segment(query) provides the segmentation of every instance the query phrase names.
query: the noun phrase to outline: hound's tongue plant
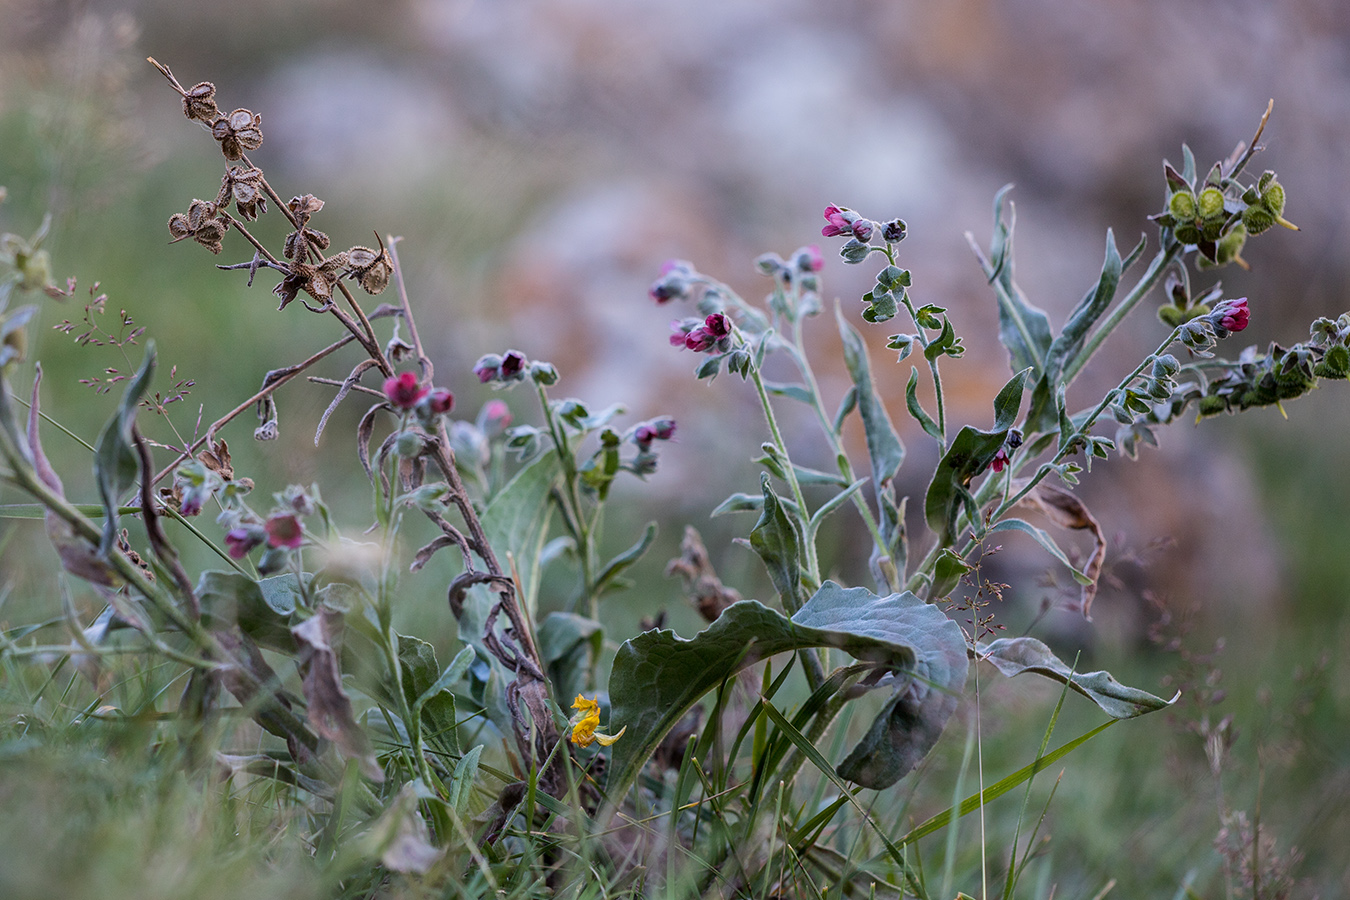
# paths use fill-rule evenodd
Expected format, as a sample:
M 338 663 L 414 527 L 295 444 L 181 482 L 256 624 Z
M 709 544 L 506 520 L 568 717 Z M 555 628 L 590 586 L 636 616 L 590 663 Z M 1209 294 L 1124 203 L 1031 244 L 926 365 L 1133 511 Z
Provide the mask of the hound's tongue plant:
M 876 267 L 874 286 L 832 310 L 850 386 L 842 397 L 824 397 L 805 333 L 821 312 L 826 253 L 814 244 L 754 261 L 770 285 L 760 305 L 684 260 L 665 264 L 649 297 L 681 311 L 669 335 L 648 334 L 652 352 L 692 352 L 696 377 L 754 391 L 764 415 L 758 488 L 729 496 L 713 514 L 747 513 L 744 540 L 764 564 L 775 595 L 747 601 L 720 581 L 696 532 L 675 564 L 708 627 L 688 639 L 658 628 L 617 636 L 602 600 L 634 587 L 628 577 L 657 537 L 654 522 L 607 558 L 604 512 L 619 478 L 650 475 L 678 431 L 671 416 L 555 397 L 563 372 L 514 348 L 467 360 L 433 360 L 421 338 L 392 235 L 346 249 L 318 227 L 326 204 L 310 192 L 285 199 L 251 155 L 265 145 L 261 113 L 220 108 L 213 83 L 184 84 L 154 63 L 225 158 L 219 193 L 168 216 L 170 242 L 244 256 L 218 268 L 274 285 L 281 312 L 336 329 L 324 350 L 258 374 L 260 388 L 194 439 L 150 443 L 137 418 L 166 411 L 151 341 L 133 371 L 97 384 L 123 394 L 92 450 L 98 503 L 75 505 L 46 457 L 40 378 L 26 358 L 33 292 L 74 295 L 52 286 L 44 233 L 0 240 L 0 480 L 32 500 L 7 514 L 43 518 L 64 569 L 96 592 L 104 609 L 88 622 L 67 604 L 74 644 L 39 644 L 40 628 L 9 630 L 0 654 L 35 667 L 74 657 L 87 681 L 72 708 L 99 708 L 110 678 L 136 659 L 158 661 L 164 686 L 134 712 L 144 742 L 182 749 L 182 767 L 203 778 L 208 760 L 228 761 L 226 781 L 273 779 L 319 862 L 374 893 L 393 872 L 434 892 L 529 896 L 537 883 L 594 897 L 685 890 L 705 896 L 789 896 L 822 878 L 848 894 L 929 897 L 914 842 L 1018 785 L 1101 730 L 1049 749 L 1050 732 L 1032 762 L 908 833 L 896 832 L 883 792 L 916 771 L 968 695 L 979 701 L 979 671 L 1043 676 L 1091 701 L 1113 722 L 1165 708 L 1171 702 L 1060 657 L 1034 636 L 1002 637 L 976 563 L 990 537 L 1013 530 L 1027 535 L 1078 583 L 1077 609 L 1089 617 L 1107 547 L 1103 527 L 1071 489 L 1094 459 L 1135 451 L 1193 405 L 1201 417 L 1279 403 L 1350 371 L 1350 315 L 1316 321 L 1306 343 L 1216 358 L 1217 347 L 1262 318 L 1264 298 L 1228 298 L 1218 283 L 1193 288 L 1191 272 L 1247 264 L 1248 242 L 1284 219 L 1285 193 L 1274 173 L 1246 174 L 1261 137 L 1201 177 L 1189 150 L 1162 171 L 1157 232 L 1123 255 L 1108 231 L 1100 275 L 1058 328 L 1015 284 L 1010 191 L 998 192 L 988 248 L 974 247 L 995 302 L 1010 375 L 976 422 L 954 422 L 942 376 L 966 351 L 955 320 L 902 264 L 903 219 L 827 205 L 822 238 L 839 238 L 843 263 Z M 341 403 L 363 400 L 350 460 L 371 485 L 371 516 L 337 523 L 316 486 L 294 486 L 260 502 L 233 466 L 223 432 L 255 407 L 260 441 L 280 435 L 280 389 L 351 344 L 362 358 L 335 378 L 309 376 L 334 391 L 314 441 Z M 1065 393 L 1124 317 L 1159 292 L 1157 343 L 1097 401 L 1075 410 Z M 414 579 L 435 559 L 448 558 L 445 589 L 461 647 L 445 665 L 432 646 L 449 636 L 396 632 L 400 573 L 409 555 Z M 895 421 L 910 416 L 937 457 L 911 533 L 897 474 L 908 458 Z M 821 471 L 794 462 L 781 406 L 801 405 L 818 426 L 834 466 Z M 865 573 L 822 559 L 822 533 L 852 514 L 872 545 Z M 533 417 L 497 398 L 461 420 L 450 387 L 476 380 L 538 406 Z M 163 524 L 182 540 L 208 544 L 220 562 L 192 572 Z M 1061 549 L 1056 528 L 1090 532 L 1095 550 L 1085 565 Z M 285 220 L 277 252 L 253 232 L 264 215 Z M 81 342 L 101 334 L 102 296 L 86 306 Z M 884 345 L 910 364 L 908 373 L 874 363 L 869 348 Z M 865 457 L 854 460 L 842 436 L 855 417 L 865 437 Z M 26 422 L 13 384 L 34 372 Z M 796 374 L 784 382 L 765 379 L 770 356 Z M 1011 897 L 1027 857 L 1007 868 L 1004 896 Z M 354 291 L 380 296 L 394 284 L 396 299 L 370 308 Z M 125 312 L 119 351 L 138 346 Z M 904 382 L 903 407 L 885 403 Z

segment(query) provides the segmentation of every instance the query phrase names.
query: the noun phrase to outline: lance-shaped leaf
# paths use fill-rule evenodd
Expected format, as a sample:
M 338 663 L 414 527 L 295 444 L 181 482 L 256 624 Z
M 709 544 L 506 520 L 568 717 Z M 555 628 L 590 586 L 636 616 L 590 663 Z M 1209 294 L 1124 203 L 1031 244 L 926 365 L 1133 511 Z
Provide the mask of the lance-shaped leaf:
M 1009 353 L 1011 368 L 1015 371 L 1031 367 L 1037 376 L 1041 374 L 1052 337 L 1049 320 L 1045 312 L 1029 302 L 1015 283 L 1013 275 L 1013 234 L 1015 223 L 1015 212 L 1010 212 L 1005 223 L 1003 212 L 1004 199 L 1013 186 L 1007 184 L 997 194 L 994 201 L 994 226 L 988 258 L 984 258 L 972 241 L 972 247 L 979 257 L 987 277 L 996 294 L 999 312 L 999 339 Z
M 511 553 L 520 583 L 522 606 L 533 612 L 539 581 L 540 559 L 551 511 L 549 496 L 559 472 L 557 452 L 550 450 L 518 472 L 489 502 L 482 516 L 482 524 L 492 550 L 501 557 L 500 562 L 506 567 L 505 554 Z
M 763 502 L 760 518 L 750 534 L 750 546 L 762 559 L 785 607 L 791 609 L 797 608 L 800 583 L 800 543 L 797 530 L 771 486 L 768 474 L 763 472 L 761 479 Z
M 105 425 L 96 442 L 93 465 L 95 478 L 105 512 L 105 519 L 100 552 L 105 557 L 113 551 L 118 531 L 119 496 L 134 484 L 139 473 L 139 456 L 133 445 L 132 430 L 139 401 L 149 386 L 155 366 L 156 354 L 154 341 L 148 341 L 141 366 L 130 381 L 113 416 Z
M 1024 369 L 1013 376 L 998 393 L 994 402 L 995 421 L 993 430 L 985 431 L 969 426 L 962 427 L 939 463 L 925 497 L 925 519 L 930 528 L 939 535 L 943 544 L 950 543 L 963 497 L 969 495 L 966 489 L 974 477 L 986 470 L 1006 440 L 1008 432 L 1017 419 L 1024 385 L 1030 369 Z
M 595 580 L 595 588 L 597 596 L 613 588 L 624 571 L 642 559 L 654 541 L 659 528 L 655 522 L 648 522 L 642 535 L 636 543 L 606 563 Z
M 57 552 L 63 568 L 75 575 L 103 588 L 116 587 L 122 583 L 121 577 L 93 543 L 77 532 L 74 526 L 51 510 L 39 505 L 48 536 Z M 65 497 L 63 484 L 44 452 L 40 436 L 40 389 L 43 373 L 40 363 L 35 366 L 27 426 L 26 443 L 19 438 L 11 407 L 8 402 L 8 384 L 0 376 L 0 423 L 17 452 L 27 458 L 39 480 L 61 498 Z M 100 506 L 96 512 L 81 510 L 87 515 L 101 515 L 104 510 Z
M 843 345 L 845 365 L 855 386 L 857 407 L 864 426 L 866 442 L 873 472 L 873 483 L 879 489 L 889 482 L 903 462 L 905 450 L 894 428 L 884 405 L 876 393 L 871 374 L 868 355 L 862 337 L 847 321 L 836 306 L 836 316 Z
M 1147 242 L 1143 237 L 1124 261 L 1119 254 L 1112 231 L 1107 229 L 1105 257 L 1097 283 L 1089 290 L 1070 314 L 1061 332 L 1052 343 L 1047 354 L 1045 372 L 1050 383 L 1055 384 L 1064 368 L 1071 363 L 1080 350 L 1088 332 L 1109 306 L 1116 293 L 1123 271 L 1139 257 Z
M 932 747 L 954 709 L 968 669 L 966 645 L 960 628 L 935 607 L 908 593 L 879 597 L 863 588 L 846 589 L 828 580 L 791 619 L 753 600 L 729 606 L 709 628 L 688 641 L 669 631 L 649 631 L 622 644 L 615 658 L 609 684 L 611 704 L 610 730 L 628 727 L 624 739 L 616 743 L 608 789 L 612 801 L 618 802 L 662 739 L 706 693 L 747 666 L 774 655 L 814 647 L 833 647 L 889 670 L 895 695 L 862 743 L 841 765 L 839 774 L 866 787 L 883 788 L 897 781 Z
M 316 614 L 291 630 L 300 646 L 299 663 L 307 706 L 308 721 L 320 735 L 332 741 L 342 755 L 356 761 L 362 773 L 372 781 L 383 782 L 384 774 L 377 761 L 369 738 L 354 719 L 350 700 L 343 687 L 337 649 L 343 618 L 341 613 L 323 606 Z
M 1094 702 L 1111 717 L 1121 719 L 1135 717 L 1170 706 L 1180 696 L 1180 692 L 1170 700 L 1164 700 L 1147 692 L 1121 684 L 1108 672 L 1075 673 L 1042 642 L 1030 637 L 1003 638 L 977 646 L 979 657 L 987 660 L 1006 676 L 1012 677 L 1027 672 L 1033 672 L 1063 683 Z

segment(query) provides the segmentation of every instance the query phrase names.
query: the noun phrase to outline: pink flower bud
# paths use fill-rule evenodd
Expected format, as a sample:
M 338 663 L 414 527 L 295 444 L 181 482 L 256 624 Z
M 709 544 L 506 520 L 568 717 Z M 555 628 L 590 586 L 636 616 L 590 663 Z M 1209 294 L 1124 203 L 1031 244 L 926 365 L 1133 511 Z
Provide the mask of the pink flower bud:
M 1211 320 L 1218 326 L 1228 331 L 1233 332 L 1244 330 L 1248 325 L 1250 316 L 1247 298 L 1225 300 L 1216 305 L 1210 315 Z
M 295 515 L 287 513 L 271 515 L 264 524 L 267 542 L 270 547 L 279 548 L 298 549 L 303 540 L 303 533 L 299 520 Z
M 244 526 L 230 530 L 225 537 L 225 542 L 228 555 L 233 559 L 241 559 L 267 539 L 267 532 L 256 526 Z
M 430 391 L 429 387 L 419 386 L 418 376 L 409 370 L 386 380 L 383 387 L 384 394 L 392 405 L 400 409 L 410 409 Z
M 451 391 L 441 388 L 435 388 L 427 396 L 427 402 L 430 412 L 434 415 L 447 413 L 452 410 L 454 403 L 454 396 Z

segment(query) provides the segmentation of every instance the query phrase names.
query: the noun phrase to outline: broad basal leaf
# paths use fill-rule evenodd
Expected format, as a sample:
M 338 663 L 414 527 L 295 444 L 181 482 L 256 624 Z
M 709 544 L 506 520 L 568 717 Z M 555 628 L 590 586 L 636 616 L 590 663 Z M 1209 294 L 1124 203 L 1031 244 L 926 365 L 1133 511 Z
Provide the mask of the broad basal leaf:
M 649 631 L 623 644 L 616 655 L 609 683 L 611 706 L 610 731 L 628 727 L 624 739 L 616 743 L 608 791 L 615 802 L 629 789 L 643 765 L 673 726 L 709 691 L 742 669 L 772 655 L 813 647 L 832 647 L 887 669 L 894 696 L 864 740 L 840 766 L 840 775 L 866 787 L 885 788 L 900 778 L 932 747 L 954 709 L 967 672 L 966 646 L 960 628 L 939 610 L 908 593 L 879 597 L 863 588 L 847 589 L 827 581 L 791 619 L 753 600 L 729 606 L 711 626 L 692 639 L 683 639 L 669 631 Z

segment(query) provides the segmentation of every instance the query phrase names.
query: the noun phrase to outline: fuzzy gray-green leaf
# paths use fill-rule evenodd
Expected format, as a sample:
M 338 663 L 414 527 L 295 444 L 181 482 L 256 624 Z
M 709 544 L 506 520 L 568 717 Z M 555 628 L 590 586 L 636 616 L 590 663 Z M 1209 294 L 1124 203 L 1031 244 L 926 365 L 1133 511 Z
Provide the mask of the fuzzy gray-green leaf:
M 1092 701 L 1113 718 L 1131 718 L 1171 706 L 1180 695 L 1164 700 L 1147 692 L 1121 684 L 1108 672 L 1075 673 L 1042 642 L 1030 637 L 1002 638 L 978 647 L 979 658 L 988 660 L 1003 674 L 1010 677 L 1027 672 L 1033 672 L 1063 683 Z

